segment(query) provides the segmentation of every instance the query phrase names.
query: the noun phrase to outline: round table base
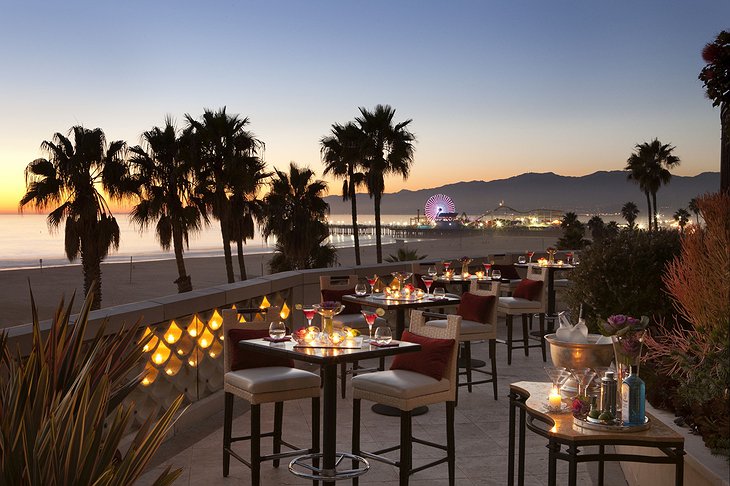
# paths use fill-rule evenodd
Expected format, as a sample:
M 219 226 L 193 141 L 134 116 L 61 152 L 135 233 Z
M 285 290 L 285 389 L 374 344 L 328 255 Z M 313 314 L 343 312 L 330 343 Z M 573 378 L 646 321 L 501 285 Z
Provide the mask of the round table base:
M 394 407 L 388 405 L 378 404 L 374 404 L 371 408 L 372 411 L 376 413 L 381 415 L 397 417 L 400 416 L 400 410 Z M 411 411 L 411 416 L 416 416 L 426 414 L 429 410 L 427 406 L 422 406 L 416 408 Z
M 486 362 L 482 360 L 476 359 L 471 359 L 471 369 L 484 367 L 486 366 Z M 466 368 L 466 362 L 467 361 L 462 358 L 458 359 L 458 364 L 459 368 Z

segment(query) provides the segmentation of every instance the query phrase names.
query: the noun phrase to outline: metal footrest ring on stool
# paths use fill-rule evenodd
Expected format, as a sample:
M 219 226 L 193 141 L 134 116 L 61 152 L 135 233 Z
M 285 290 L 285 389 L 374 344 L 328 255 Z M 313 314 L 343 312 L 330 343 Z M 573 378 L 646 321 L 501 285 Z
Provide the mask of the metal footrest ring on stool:
M 324 468 L 312 465 L 306 462 L 318 458 L 321 462 L 323 454 L 321 453 L 308 454 L 296 457 L 290 462 L 288 467 L 290 472 L 296 476 L 307 479 L 318 480 L 344 480 L 358 477 L 366 473 L 370 467 L 370 463 L 364 458 L 350 453 L 340 452 L 336 453 L 337 458 L 334 469 L 325 470 Z M 337 468 L 343 460 L 348 460 L 357 461 L 363 464 L 362 468 L 349 469 L 338 471 Z

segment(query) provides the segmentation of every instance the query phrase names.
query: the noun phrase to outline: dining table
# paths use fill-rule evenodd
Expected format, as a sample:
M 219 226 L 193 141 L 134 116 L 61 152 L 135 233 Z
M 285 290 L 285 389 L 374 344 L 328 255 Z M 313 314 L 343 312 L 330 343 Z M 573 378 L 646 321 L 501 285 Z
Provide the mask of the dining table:
M 239 347 L 257 352 L 317 365 L 321 368 L 323 377 L 322 453 L 300 456 L 292 460 L 289 466 L 290 471 L 297 476 L 321 481 L 325 484 L 335 484 L 336 480 L 351 479 L 367 472 L 369 464 L 364 458 L 345 452 L 337 452 L 336 447 L 338 429 L 337 406 L 337 372 L 339 364 L 418 351 L 422 348 L 419 344 L 407 342 L 393 341 L 393 345 L 385 347 L 372 345 L 359 338 L 347 347 L 300 345 L 293 341 L 281 342 L 272 342 L 261 338 L 238 341 Z M 350 461 L 362 464 L 363 468 L 352 466 Z M 317 460 L 322 457 L 321 468 Z M 341 464 L 344 469 L 337 469 Z
M 544 266 L 547 270 L 547 308 L 546 319 L 552 323 L 557 317 L 555 310 L 556 305 L 555 290 L 555 273 L 562 271 L 571 271 L 575 269 L 575 266 L 570 264 L 549 264 Z M 520 268 L 528 268 L 532 266 L 539 266 L 539 263 L 515 263 L 514 266 Z

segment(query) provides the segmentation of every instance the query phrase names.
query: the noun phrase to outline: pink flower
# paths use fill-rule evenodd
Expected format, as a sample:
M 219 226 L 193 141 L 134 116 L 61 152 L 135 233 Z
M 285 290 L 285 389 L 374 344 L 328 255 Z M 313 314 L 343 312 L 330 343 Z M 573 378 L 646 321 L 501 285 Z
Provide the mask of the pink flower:
M 607 324 L 606 328 L 610 334 L 614 334 L 628 325 L 629 325 L 629 319 L 634 319 L 624 315 L 620 314 L 610 316 L 607 320 Z

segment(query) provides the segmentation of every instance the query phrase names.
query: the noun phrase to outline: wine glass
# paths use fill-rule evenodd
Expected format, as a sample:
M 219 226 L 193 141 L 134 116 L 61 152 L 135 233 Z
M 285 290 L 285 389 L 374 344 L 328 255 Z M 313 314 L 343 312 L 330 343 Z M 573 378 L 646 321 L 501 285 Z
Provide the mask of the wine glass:
M 443 261 L 444 270 L 446 273 L 449 269 L 451 265 L 451 261 Z
M 527 262 L 527 258 L 525 256 L 521 255 L 518 258 L 518 263 L 521 264 L 525 264 Z
M 371 293 L 373 294 L 375 293 L 374 286 L 377 281 L 378 281 L 378 277 L 376 273 L 373 277 L 368 277 L 367 280 L 371 288 Z
M 433 278 L 431 277 L 422 276 L 421 279 L 423 282 L 427 290 L 427 296 L 430 292 L 430 288 L 433 282 Z
M 570 375 L 570 372 L 563 367 L 545 366 L 544 369 L 551 381 L 553 387 L 559 389 L 564 383 Z
M 367 288 L 365 284 L 363 283 L 357 283 L 354 288 L 355 295 L 359 296 L 361 297 L 366 295 L 367 293 Z
M 274 340 L 278 340 L 282 338 L 286 335 L 286 326 L 284 322 L 280 321 L 272 321 L 269 327 L 269 336 Z
M 373 332 L 372 328 L 374 323 L 375 323 L 377 316 L 378 315 L 374 312 L 366 311 L 367 310 L 362 310 L 361 312 L 366 321 L 368 325 L 369 331 L 369 341 L 373 341 Z
M 489 278 L 490 274 L 490 271 L 492 264 L 487 262 L 483 262 L 483 266 L 485 270 L 485 277 Z
M 433 298 L 438 300 L 446 298 L 445 297 L 446 292 L 444 288 L 440 287 L 439 288 L 435 288 L 433 294 Z
M 497 269 L 496 269 L 492 271 L 492 279 L 495 280 L 501 280 L 501 271 Z
M 307 307 L 302 307 L 302 310 L 306 319 L 307 319 L 308 323 L 307 327 L 311 327 L 313 318 L 316 313 L 316 311 L 314 307 L 310 306 L 305 306 Z
M 375 332 L 374 339 L 376 343 L 381 344 L 389 344 L 392 340 L 392 332 L 389 326 L 385 325 L 382 326 L 378 326 Z
M 430 266 L 427 270 L 427 275 L 431 277 L 432 279 L 437 276 L 437 272 L 435 268 L 436 267 Z
M 529 259 L 529 263 L 531 263 L 533 257 L 535 252 L 533 251 L 527 251 L 526 253 Z
M 576 381 L 578 389 L 578 396 L 588 396 L 588 388 L 591 383 L 596 376 L 596 372 L 590 368 L 581 368 L 579 369 L 572 369 L 571 372 Z

